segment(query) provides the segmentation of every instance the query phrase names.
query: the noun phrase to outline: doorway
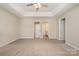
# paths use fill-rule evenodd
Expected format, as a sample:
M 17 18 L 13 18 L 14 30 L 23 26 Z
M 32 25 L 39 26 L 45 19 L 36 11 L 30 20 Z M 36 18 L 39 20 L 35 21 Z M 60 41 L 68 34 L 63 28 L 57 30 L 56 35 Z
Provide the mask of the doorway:
M 49 36 L 48 33 L 48 22 L 43 22 L 42 25 L 42 29 L 43 39 L 47 40 Z
M 48 22 L 34 22 L 34 39 L 48 39 Z
M 65 40 L 65 18 L 62 18 L 60 21 L 60 35 L 59 33 L 60 37 L 60 40 Z
M 41 27 L 40 22 L 34 22 L 34 39 L 40 39 L 41 35 Z

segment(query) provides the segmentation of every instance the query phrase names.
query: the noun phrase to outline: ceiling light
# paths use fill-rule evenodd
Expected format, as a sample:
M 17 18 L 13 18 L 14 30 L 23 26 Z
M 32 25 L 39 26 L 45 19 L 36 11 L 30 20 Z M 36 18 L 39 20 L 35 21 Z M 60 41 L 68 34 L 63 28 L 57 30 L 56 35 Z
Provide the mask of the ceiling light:
M 43 7 L 47 8 L 48 6 L 44 4 L 36 3 L 30 3 L 32 4 L 27 4 L 27 6 L 34 6 L 35 7 L 37 11 L 42 7 Z
M 41 5 L 40 3 L 39 3 L 37 3 L 40 9 Z
M 41 6 L 41 4 L 40 3 L 36 3 L 34 4 L 35 8 L 40 8 Z
M 38 4 L 34 4 L 35 8 L 39 8 Z

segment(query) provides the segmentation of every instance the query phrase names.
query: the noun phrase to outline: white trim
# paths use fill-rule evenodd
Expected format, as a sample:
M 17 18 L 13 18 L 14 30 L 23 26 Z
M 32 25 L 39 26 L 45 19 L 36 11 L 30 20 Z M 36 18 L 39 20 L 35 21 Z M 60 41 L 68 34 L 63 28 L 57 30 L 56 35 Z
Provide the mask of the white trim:
M 18 39 L 35 39 L 32 37 L 21 37 Z
M 9 44 L 10 43 L 14 42 L 15 41 L 19 39 L 17 38 L 14 40 L 12 40 L 1 45 L 0 46 L 1 47 L 2 47 Z
M 59 31 L 58 40 L 62 40 L 60 38 L 60 23 L 61 19 L 59 19 L 58 22 L 59 25 L 58 28 Z
M 65 44 L 69 45 L 70 46 L 76 50 L 79 50 L 79 48 L 67 42 Z
M 18 38 L 21 39 L 26 39 L 26 40 L 30 39 L 31 40 L 35 38 Z

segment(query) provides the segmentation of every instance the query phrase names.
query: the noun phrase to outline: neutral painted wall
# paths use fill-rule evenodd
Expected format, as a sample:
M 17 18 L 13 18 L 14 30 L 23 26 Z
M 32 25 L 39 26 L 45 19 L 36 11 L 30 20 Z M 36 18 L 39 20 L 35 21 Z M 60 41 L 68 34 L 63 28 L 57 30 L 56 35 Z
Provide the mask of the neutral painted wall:
M 19 35 L 18 36 L 19 32 L 18 33 L 19 30 L 19 18 L 5 10 L 6 9 L 0 8 L 0 47 L 5 45 L 16 40 L 17 40 Z
M 57 29 L 56 28 L 57 24 L 56 26 L 57 22 L 56 19 L 49 17 L 45 18 L 47 17 L 33 17 L 35 18 L 31 17 L 26 17 L 28 18 L 21 19 L 20 24 L 20 38 L 33 38 L 34 36 L 34 22 L 37 21 L 43 22 L 46 21 L 49 23 L 49 38 L 52 39 L 57 39 L 56 36 L 57 35 L 56 32 Z
M 65 25 L 66 27 L 65 32 L 65 36 L 66 44 L 68 44 L 77 49 L 79 49 L 79 5 L 77 5 L 65 13 L 61 16 L 58 18 L 61 19 L 63 17 L 67 18 L 66 19 Z

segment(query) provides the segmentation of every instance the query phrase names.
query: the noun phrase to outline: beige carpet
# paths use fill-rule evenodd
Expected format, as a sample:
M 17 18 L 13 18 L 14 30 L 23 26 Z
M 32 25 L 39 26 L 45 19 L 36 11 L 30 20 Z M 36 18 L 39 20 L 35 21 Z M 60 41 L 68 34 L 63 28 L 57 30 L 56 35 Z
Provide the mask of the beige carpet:
M 54 40 L 33 40 L 29 39 L 31 40 L 27 39 L 22 39 L 18 40 L 5 46 L 0 48 L 0 55 L 3 56 L 72 56 L 79 55 L 77 52 L 78 51 L 76 51 L 72 48 L 66 45 L 65 45 L 64 41 Z

